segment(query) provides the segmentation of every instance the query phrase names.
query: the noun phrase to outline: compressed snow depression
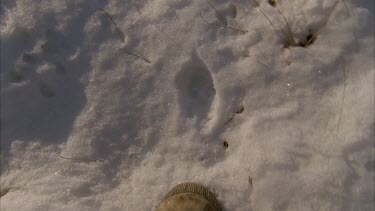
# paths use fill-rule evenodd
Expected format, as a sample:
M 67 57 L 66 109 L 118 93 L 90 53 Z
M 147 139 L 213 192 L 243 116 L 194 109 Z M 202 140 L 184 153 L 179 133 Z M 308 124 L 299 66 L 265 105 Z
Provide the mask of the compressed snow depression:
M 153 210 L 169 189 L 182 182 L 197 182 L 210 188 L 217 197 L 224 210 L 307 210 L 355 210 L 374 211 L 374 164 L 374 2 L 365 0 L 347 0 L 343 1 L 313 0 L 299 1 L 279 0 L 274 8 L 266 1 L 259 1 L 259 6 L 253 5 L 254 1 L 234 0 L 210 0 L 217 12 L 205 1 L 142 0 L 136 1 L 102 0 L 1 0 L 1 211 L 81 210 L 115 211 L 126 210 Z M 288 27 L 280 13 L 284 15 L 297 42 L 303 42 L 311 33 L 317 38 L 306 47 L 286 45 Z

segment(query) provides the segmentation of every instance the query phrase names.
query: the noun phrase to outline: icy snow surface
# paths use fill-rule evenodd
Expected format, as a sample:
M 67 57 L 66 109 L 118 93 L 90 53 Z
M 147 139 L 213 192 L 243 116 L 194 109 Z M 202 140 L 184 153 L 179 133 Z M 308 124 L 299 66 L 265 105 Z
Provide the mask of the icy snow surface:
M 86 210 L 153 210 L 168 190 L 177 184 L 187 181 L 196 182 L 206 185 L 216 194 L 224 210 L 333 210 L 374 211 L 374 0 L 346 0 L 347 10 L 343 1 L 325 0 L 279 0 L 275 9 L 265 0 L 256 8 L 251 0 L 210 0 L 217 12 L 205 1 L 195 0 L 1 0 L 1 211 Z M 280 11 L 285 16 L 297 41 L 304 41 L 309 32 L 317 33 L 317 39 L 306 48 L 283 45 L 289 32 Z M 276 30 L 271 25 L 262 12 L 270 19 Z

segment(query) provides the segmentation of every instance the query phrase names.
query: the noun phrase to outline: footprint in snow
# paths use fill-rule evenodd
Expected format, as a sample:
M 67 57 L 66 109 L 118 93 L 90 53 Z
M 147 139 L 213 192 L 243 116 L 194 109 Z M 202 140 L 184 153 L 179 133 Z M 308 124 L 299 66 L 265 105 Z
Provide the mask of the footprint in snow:
M 183 65 L 180 72 L 177 75 L 175 79 L 175 84 L 179 94 L 179 101 L 180 107 L 182 112 L 185 117 L 191 118 L 195 116 L 202 119 L 206 117 L 209 111 L 216 92 L 214 88 L 213 79 L 211 73 L 203 61 L 195 54 L 193 54 L 190 60 Z

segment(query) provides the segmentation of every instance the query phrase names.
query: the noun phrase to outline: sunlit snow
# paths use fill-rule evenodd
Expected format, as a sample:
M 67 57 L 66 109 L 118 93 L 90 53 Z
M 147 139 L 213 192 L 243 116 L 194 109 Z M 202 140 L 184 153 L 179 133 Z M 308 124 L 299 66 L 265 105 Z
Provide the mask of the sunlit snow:
M 374 151 L 374 0 L 278 0 L 274 8 L 265 0 L 259 1 L 259 7 L 254 0 L 131 0 L 1 0 L 1 211 L 77 210 L 124 211 L 153 210 L 167 191 L 177 184 L 188 181 L 200 183 L 213 190 L 224 210 L 295 211 L 374 211 Z M 295 40 L 294 46 L 289 41 L 292 33 Z

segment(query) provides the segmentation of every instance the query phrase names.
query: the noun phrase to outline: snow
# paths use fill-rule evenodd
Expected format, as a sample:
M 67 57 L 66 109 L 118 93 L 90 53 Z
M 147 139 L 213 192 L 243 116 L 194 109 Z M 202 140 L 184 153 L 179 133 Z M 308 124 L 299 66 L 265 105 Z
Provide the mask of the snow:
M 374 167 L 375 163 L 374 126 L 374 2 L 366 0 L 346 0 L 347 11 L 343 1 L 314 0 L 297 1 L 279 0 L 277 6 L 287 19 L 297 40 L 305 40 L 309 30 L 318 31 L 317 40 L 307 47 L 284 47 L 286 24 L 277 10 L 264 1 L 260 1 L 260 7 L 254 7 L 251 0 L 210 0 L 220 15 L 205 1 L 142 0 L 138 1 L 101 0 L 1 0 L 1 210 L 153 210 L 167 191 L 177 184 L 188 181 L 206 185 L 214 192 L 225 210 L 374 210 Z M 268 15 L 278 32 L 270 24 L 258 8 Z M 218 26 L 226 23 L 232 29 Z M 145 61 L 128 53 L 140 55 Z

